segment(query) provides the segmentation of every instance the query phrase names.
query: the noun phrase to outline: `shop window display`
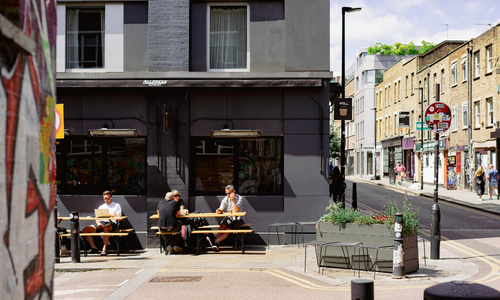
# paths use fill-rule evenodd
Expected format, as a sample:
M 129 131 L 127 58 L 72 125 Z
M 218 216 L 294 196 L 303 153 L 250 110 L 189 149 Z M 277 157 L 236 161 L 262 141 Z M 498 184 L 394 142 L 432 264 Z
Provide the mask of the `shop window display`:
M 197 138 L 194 142 L 195 151 L 193 179 L 194 190 L 195 194 L 220 194 L 226 185 L 234 185 L 240 194 L 282 194 L 282 178 L 283 174 L 282 163 L 282 138 L 224 139 Z
M 146 138 L 100 138 L 78 137 L 69 137 L 57 142 L 56 148 L 57 170 L 57 186 L 58 194 L 95 194 L 107 189 L 113 190 L 114 194 L 146 195 L 146 170 L 145 166 L 146 154 Z

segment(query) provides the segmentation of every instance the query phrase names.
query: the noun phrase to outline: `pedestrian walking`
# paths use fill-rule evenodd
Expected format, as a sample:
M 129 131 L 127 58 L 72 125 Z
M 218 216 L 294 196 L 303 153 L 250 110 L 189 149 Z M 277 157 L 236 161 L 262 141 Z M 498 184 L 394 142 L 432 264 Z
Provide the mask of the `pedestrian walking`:
M 476 191 L 478 196 L 478 200 L 481 201 L 485 191 L 485 182 L 486 180 L 484 171 L 482 166 L 479 166 L 475 174 L 474 180 L 476 187 Z
M 335 166 L 332 171 L 329 183 L 330 195 L 333 196 L 333 202 L 342 202 L 343 198 L 342 177 L 340 170 L 338 166 Z
M 494 168 L 493 164 L 490 164 L 489 166 L 488 177 L 488 186 L 489 196 L 489 200 L 492 200 L 492 189 L 494 188 L 496 192 L 497 198 L 497 200 L 500 199 L 500 195 L 498 193 L 498 183 L 500 176 L 499 172 Z

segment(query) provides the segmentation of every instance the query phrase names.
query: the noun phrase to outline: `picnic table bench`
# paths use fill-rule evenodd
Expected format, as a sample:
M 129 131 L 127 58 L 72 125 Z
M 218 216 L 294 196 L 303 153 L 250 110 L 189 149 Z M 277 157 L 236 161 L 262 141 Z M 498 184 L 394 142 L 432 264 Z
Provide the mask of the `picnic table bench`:
M 120 249 L 119 245 L 120 237 L 124 237 L 129 235 L 131 231 L 135 230 L 132 228 L 130 229 L 124 229 L 113 232 L 107 232 L 109 233 L 104 232 L 88 233 L 79 232 L 79 235 L 82 242 L 84 246 L 84 256 L 87 256 L 87 252 L 85 240 L 83 240 L 83 237 L 92 236 L 109 236 L 114 238 L 116 242 L 117 246 L 117 256 L 121 255 L 120 254 Z M 58 235 L 61 237 L 71 237 L 71 233 L 67 230 L 69 232 L 62 234 Z

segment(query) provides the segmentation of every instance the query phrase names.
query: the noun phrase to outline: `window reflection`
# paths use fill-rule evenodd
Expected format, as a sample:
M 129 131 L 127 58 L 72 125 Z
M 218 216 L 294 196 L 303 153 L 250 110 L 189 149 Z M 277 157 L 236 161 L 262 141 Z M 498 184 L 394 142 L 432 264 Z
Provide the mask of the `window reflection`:
M 283 172 L 281 164 L 282 158 L 282 138 L 231 139 L 223 140 L 204 138 L 199 138 L 194 141 L 196 156 L 194 162 L 195 166 L 194 175 L 195 192 L 202 194 L 204 192 L 223 192 L 224 187 L 229 184 L 234 185 L 240 194 L 282 194 L 282 176 Z

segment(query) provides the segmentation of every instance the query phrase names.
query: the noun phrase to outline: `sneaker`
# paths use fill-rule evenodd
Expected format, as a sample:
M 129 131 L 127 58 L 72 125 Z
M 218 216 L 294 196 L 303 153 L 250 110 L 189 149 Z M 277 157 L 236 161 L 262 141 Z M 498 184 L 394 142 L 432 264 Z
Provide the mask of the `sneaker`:
M 101 250 L 103 251 L 99 254 L 102 256 L 106 256 L 108 254 L 106 250 Z
M 172 252 L 173 254 L 173 249 L 171 245 L 168 245 L 166 251 L 171 254 Z
M 173 251 L 176 253 L 181 253 L 183 250 L 183 248 L 178 246 L 173 246 Z
M 488 200 L 492 200 L 492 196 L 491 198 L 490 196 Z
M 217 252 L 219 251 L 219 247 L 218 244 L 214 244 L 212 247 L 212 251 L 213 250 Z
M 70 255 L 71 253 L 71 251 L 66 248 L 62 248 L 64 249 L 61 249 L 60 254 L 62 256 Z
M 210 237 L 207 236 L 206 239 L 210 245 L 210 247 L 212 247 L 213 249 L 214 246 L 211 241 Z

